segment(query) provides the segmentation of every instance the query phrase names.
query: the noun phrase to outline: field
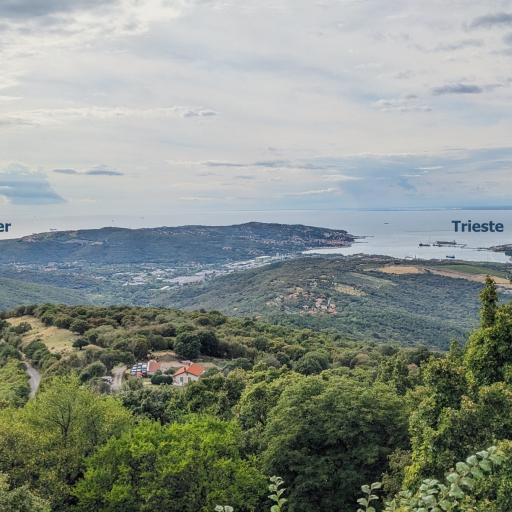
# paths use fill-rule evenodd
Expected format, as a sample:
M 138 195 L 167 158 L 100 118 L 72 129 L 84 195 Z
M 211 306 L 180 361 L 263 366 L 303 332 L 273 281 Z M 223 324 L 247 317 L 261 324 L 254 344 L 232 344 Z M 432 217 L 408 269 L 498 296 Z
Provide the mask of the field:
M 33 328 L 23 335 L 23 343 L 27 344 L 37 339 L 43 342 L 51 352 L 62 354 L 68 353 L 74 350 L 72 344 L 78 337 L 77 335 L 68 330 L 59 328 L 54 326 L 46 326 L 37 318 L 30 316 L 24 316 L 17 318 L 12 318 L 8 320 L 11 325 L 16 326 L 23 322 L 29 323 Z
M 422 274 L 429 273 L 455 279 L 463 279 L 474 282 L 483 283 L 489 274 L 502 289 L 512 289 L 512 283 L 505 270 L 498 270 L 481 265 L 477 265 L 462 263 L 457 264 L 444 265 L 402 265 L 394 264 L 382 266 L 378 270 L 383 273 L 397 275 Z

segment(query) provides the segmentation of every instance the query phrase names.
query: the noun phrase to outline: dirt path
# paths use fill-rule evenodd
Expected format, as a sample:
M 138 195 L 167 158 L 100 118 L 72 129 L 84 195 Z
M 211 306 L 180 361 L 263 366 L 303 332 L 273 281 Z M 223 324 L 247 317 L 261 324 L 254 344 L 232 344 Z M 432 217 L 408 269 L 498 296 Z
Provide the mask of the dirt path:
M 112 392 L 119 392 L 121 388 L 123 381 L 123 377 L 128 367 L 124 366 L 116 366 L 112 371 L 112 375 L 113 379 L 111 387 Z
M 25 360 L 24 362 L 26 369 L 26 371 L 29 377 L 30 393 L 30 398 L 33 398 L 36 394 L 39 388 L 41 380 L 41 375 L 39 371 L 32 366 L 29 362 Z

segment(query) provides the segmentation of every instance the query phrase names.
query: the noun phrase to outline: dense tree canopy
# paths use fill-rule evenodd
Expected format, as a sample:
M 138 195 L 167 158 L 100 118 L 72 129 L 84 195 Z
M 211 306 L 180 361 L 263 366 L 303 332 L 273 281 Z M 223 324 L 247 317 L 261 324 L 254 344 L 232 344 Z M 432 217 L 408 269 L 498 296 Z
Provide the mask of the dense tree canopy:
M 239 448 L 240 432 L 235 424 L 210 417 L 191 417 L 184 423 L 174 423 L 165 427 L 155 423 L 144 422 L 117 439 L 112 439 L 91 458 L 84 478 L 77 486 L 75 491 L 79 502 L 78 510 L 86 512 L 93 510 L 100 512 L 148 512 L 156 510 L 171 512 L 210 512 L 218 504 L 230 503 L 242 512 L 252 512 L 258 510 L 264 496 L 265 478 L 250 460 L 242 460 Z
M 488 281 L 482 295 L 482 324 L 470 338 L 465 349 L 455 343 L 447 354 L 424 347 L 404 348 L 392 343 L 354 343 L 337 334 L 265 324 L 254 318 L 230 319 L 217 312 L 185 312 L 153 308 L 41 306 L 20 308 L 16 325 L 0 323 L 0 511 L 19 512 L 109 511 L 126 512 L 209 512 L 215 510 L 245 512 L 269 510 L 267 479 L 274 474 L 284 478 L 285 491 L 277 478 L 272 484 L 274 512 L 355 511 L 360 484 L 383 479 L 383 488 L 367 489 L 381 494 L 383 500 L 419 499 L 426 489 L 435 488 L 441 496 L 446 470 L 467 471 L 456 461 L 479 465 L 482 475 L 477 474 L 470 496 L 455 512 L 509 512 L 512 480 L 512 306 L 495 302 L 492 283 Z M 111 388 L 103 379 L 148 356 L 197 359 L 210 368 L 197 381 L 183 387 L 171 386 L 173 369 L 163 369 L 145 382 L 128 376 L 120 389 Z M 50 341 L 34 336 L 24 324 L 36 318 L 49 325 L 76 331 L 66 351 L 56 351 Z M 34 399 L 28 399 L 28 378 L 23 358 L 42 372 L 42 386 Z M 498 445 L 500 463 L 488 467 L 483 450 Z M 418 512 L 401 504 L 400 512 Z
M 264 435 L 266 445 L 263 457 L 268 473 L 281 475 L 291 487 L 289 508 L 290 512 L 304 512 L 314 510 L 348 509 L 354 502 L 356 489 L 363 483 L 379 476 L 386 466 L 387 457 L 397 446 L 406 446 L 406 419 L 401 401 L 391 389 L 382 384 L 362 385 L 344 377 L 321 378 L 309 377 L 297 381 L 286 389 L 270 414 Z

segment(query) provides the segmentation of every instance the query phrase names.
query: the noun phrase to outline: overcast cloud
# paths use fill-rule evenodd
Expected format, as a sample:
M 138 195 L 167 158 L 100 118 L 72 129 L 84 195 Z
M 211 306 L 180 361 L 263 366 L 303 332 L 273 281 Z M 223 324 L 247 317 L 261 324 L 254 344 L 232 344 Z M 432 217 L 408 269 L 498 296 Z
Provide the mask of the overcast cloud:
M 17 214 L 57 216 L 99 214 L 110 215 L 200 211 L 330 208 L 346 207 L 469 206 L 509 204 L 512 190 L 512 0 L 477 2 L 466 0 L 436 0 L 420 3 L 345 0 L 77 0 L 5 0 L 0 3 L 0 198 Z

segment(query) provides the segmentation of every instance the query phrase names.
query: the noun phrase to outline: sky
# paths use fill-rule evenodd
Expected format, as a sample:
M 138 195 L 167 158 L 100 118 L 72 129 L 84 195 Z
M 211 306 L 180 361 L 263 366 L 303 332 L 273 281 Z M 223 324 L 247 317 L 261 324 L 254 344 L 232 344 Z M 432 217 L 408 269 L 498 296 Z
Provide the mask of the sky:
M 512 206 L 512 1 L 432 0 L 428 2 L 361 0 L 4 0 L 0 1 L 0 210 L 4 219 L 48 219 L 95 216 L 168 215 L 184 224 L 191 215 L 208 223 L 221 212 L 337 210 L 355 208 L 420 208 Z

